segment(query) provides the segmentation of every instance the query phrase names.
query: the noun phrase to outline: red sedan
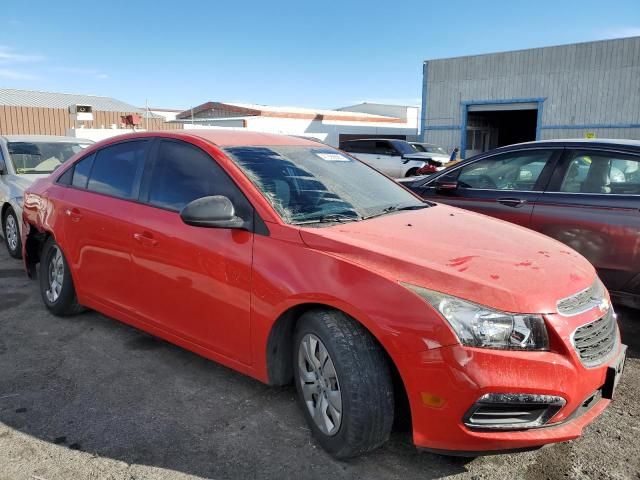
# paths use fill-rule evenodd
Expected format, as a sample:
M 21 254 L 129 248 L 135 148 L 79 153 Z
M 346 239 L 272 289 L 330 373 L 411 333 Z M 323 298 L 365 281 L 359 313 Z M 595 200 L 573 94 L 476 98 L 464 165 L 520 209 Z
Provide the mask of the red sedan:
M 626 357 L 609 296 L 589 262 L 565 245 L 523 228 L 444 205 L 429 204 L 361 162 L 327 146 L 304 139 L 255 133 L 195 131 L 180 133 L 140 133 L 109 139 L 85 150 L 46 179 L 37 181 L 25 194 L 23 244 L 24 262 L 31 277 L 37 270 L 44 304 L 55 315 L 71 315 L 90 307 L 272 385 L 295 383 L 304 414 L 317 441 L 337 458 L 353 457 L 382 445 L 390 434 L 397 405 L 408 399 L 415 445 L 433 450 L 471 453 L 529 448 L 573 438 L 610 403 Z

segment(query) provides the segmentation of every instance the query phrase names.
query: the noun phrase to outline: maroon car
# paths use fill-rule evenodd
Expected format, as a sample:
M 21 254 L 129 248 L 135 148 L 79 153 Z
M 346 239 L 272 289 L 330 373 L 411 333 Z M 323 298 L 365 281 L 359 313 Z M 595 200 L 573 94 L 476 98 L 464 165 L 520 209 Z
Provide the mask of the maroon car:
M 512 145 L 481 154 L 428 177 L 402 183 L 425 198 L 482 213 L 533 229 L 552 237 L 568 245 L 589 259 L 612 294 L 619 303 L 640 308 L 640 141 L 622 140 L 549 140 Z

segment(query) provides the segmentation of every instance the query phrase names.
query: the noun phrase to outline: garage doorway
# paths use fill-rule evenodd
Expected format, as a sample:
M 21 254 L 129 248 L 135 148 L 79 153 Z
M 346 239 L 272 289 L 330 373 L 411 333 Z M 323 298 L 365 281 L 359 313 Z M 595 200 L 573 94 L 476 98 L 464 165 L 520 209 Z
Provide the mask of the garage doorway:
M 536 140 L 538 128 L 540 102 L 514 102 L 512 103 L 482 104 L 470 104 L 466 106 L 466 129 L 464 141 L 465 150 L 464 159 L 475 155 L 499 147 L 524 142 Z

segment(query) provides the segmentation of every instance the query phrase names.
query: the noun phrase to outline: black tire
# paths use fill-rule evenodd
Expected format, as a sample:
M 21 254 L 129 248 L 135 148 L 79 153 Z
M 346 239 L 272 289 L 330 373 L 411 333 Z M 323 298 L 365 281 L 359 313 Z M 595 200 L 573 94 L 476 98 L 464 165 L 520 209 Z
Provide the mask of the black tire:
M 418 170 L 420 169 L 416 168 L 413 168 L 406 172 L 405 178 L 406 177 L 411 177 L 417 175 Z
M 2 220 L 3 236 L 5 240 L 5 244 L 10 256 L 16 259 L 22 258 L 22 246 L 19 225 L 19 220 L 15 212 L 12 207 L 8 207 Z M 8 230 L 12 224 L 14 229 L 17 229 L 16 236 L 12 244 L 9 239 L 9 234 Z
M 294 380 L 302 410 L 315 438 L 322 447 L 335 458 L 342 459 L 354 457 L 373 450 L 381 446 L 388 440 L 394 420 L 394 398 L 391 372 L 384 352 L 369 332 L 357 322 L 341 312 L 330 310 L 313 310 L 304 314 L 297 323 L 294 335 Z M 320 339 L 335 369 L 341 402 L 341 417 L 337 431 L 330 435 L 320 429 L 316 423 L 304 398 L 303 383 L 301 376 L 302 368 L 299 364 L 299 353 L 303 339 L 315 338 Z M 306 382 L 308 387 L 313 382 Z
M 78 303 L 72 278 L 66 259 L 61 249 L 55 241 L 53 237 L 49 237 L 45 243 L 40 256 L 40 263 L 38 275 L 41 295 L 44 303 L 50 312 L 58 316 L 68 316 L 77 314 L 82 312 L 85 309 Z M 50 270 L 49 270 L 52 260 L 58 251 L 60 253 L 62 266 L 63 270 L 61 274 L 61 287 L 56 298 L 51 297 Z

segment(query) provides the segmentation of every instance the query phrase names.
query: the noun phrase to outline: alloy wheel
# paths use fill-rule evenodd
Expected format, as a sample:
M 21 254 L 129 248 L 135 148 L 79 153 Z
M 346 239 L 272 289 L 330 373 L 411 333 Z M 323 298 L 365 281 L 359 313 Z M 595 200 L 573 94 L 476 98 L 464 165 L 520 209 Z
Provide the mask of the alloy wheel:
M 5 225 L 5 236 L 9 247 L 11 251 L 16 251 L 18 244 L 18 234 L 19 236 L 18 227 L 15 218 L 12 214 L 8 214 L 6 218 Z
M 64 264 L 62 254 L 58 246 L 53 246 L 51 254 L 49 258 L 48 271 L 48 288 L 45 293 L 48 300 L 52 303 L 56 302 L 59 297 L 63 285 L 64 273 Z
M 314 422 L 321 432 L 329 436 L 335 435 L 339 430 L 342 418 L 342 397 L 337 375 L 334 364 L 325 346 L 315 334 L 305 334 L 300 343 L 298 353 L 298 374 L 305 403 Z

